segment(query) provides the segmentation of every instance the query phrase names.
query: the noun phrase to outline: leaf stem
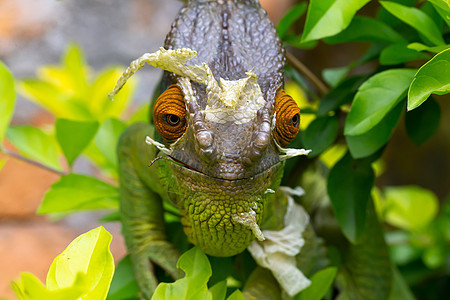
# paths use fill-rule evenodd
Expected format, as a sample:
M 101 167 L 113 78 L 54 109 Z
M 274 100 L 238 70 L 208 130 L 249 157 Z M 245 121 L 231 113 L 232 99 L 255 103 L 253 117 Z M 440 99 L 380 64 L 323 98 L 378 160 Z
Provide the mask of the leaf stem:
M 291 53 L 290 52 L 286 52 L 286 56 L 287 60 L 295 69 L 306 77 L 317 89 L 321 95 L 322 96 L 323 96 L 328 93 L 329 90 L 326 84 L 323 82 L 313 73 L 298 59 Z
M 0 152 L 2 152 L 7 155 L 17 159 L 46 170 L 57 174 L 61 176 L 67 175 L 67 173 L 42 164 L 36 161 L 27 158 L 20 154 L 4 148 L 0 148 Z

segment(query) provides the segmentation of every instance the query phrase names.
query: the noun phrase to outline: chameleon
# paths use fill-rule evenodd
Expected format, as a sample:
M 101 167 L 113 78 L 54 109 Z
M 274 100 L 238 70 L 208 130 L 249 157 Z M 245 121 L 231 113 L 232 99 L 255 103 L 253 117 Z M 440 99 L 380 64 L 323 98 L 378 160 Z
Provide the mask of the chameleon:
M 158 283 L 154 271 L 157 264 L 176 280 L 183 275 L 175 266 L 181 253 L 168 241 L 165 229 L 163 200 L 179 208 L 184 231 L 191 243 L 197 245 L 207 254 L 220 257 L 231 256 L 242 253 L 255 239 L 262 242 L 265 238 L 261 228 L 279 200 L 277 190 L 280 184 L 286 159 L 295 156 L 308 154 L 308 150 L 286 148 L 299 132 L 300 111 L 295 101 L 283 90 L 284 80 L 285 51 L 274 27 L 257 0 L 189 0 L 179 12 L 161 49 L 153 53 L 148 53 L 131 63 L 109 96 L 114 96 L 131 76 L 146 63 L 165 70 L 162 81 L 162 92 L 154 102 L 150 122 L 131 125 L 121 136 L 117 150 L 119 163 L 120 205 L 123 232 L 142 298 L 149 300 Z

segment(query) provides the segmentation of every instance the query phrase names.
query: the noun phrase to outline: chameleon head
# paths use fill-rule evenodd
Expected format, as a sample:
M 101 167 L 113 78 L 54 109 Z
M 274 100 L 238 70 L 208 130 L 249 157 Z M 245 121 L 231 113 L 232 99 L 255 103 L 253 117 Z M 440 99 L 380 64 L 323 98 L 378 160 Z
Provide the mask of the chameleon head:
M 205 253 L 217 256 L 231 256 L 243 251 L 255 237 L 260 240 L 265 239 L 259 227 L 265 203 L 281 181 L 284 159 L 310 152 L 303 149 L 283 149 L 298 133 L 300 117 L 300 111 L 294 100 L 281 90 L 281 83 L 276 90 L 267 89 L 262 92 L 256 75 L 249 70 L 242 78 L 235 80 L 216 79 L 208 65 L 188 65 L 187 61 L 196 56 L 196 52 L 189 49 L 168 50 L 161 48 L 158 52 L 145 55 L 131 64 L 113 92 L 114 94 L 136 70 L 143 66 L 145 62 L 171 72 L 173 82 L 155 103 L 153 113 L 153 123 L 164 141 L 164 145 L 147 136 L 147 143 L 154 145 L 168 156 L 170 170 L 162 177 L 181 210 L 184 229 L 191 242 L 200 246 Z

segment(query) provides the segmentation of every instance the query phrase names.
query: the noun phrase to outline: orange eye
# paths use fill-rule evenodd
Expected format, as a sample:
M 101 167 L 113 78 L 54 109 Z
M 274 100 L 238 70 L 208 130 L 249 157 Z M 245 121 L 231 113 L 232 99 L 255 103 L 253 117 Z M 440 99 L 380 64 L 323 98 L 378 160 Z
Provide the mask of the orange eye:
M 184 101 L 184 96 L 181 90 L 177 85 L 173 84 L 166 89 L 158 98 L 155 103 L 153 111 L 153 119 L 156 129 L 164 140 L 169 143 L 175 142 L 179 138 L 181 137 L 186 130 L 186 109 Z
M 300 110 L 293 98 L 284 92 L 284 89 L 277 92 L 275 100 L 275 105 L 274 107 L 276 115 L 276 122 L 275 126 L 273 130 L 273 135 L 278 144 L 282 147 L 286 147 L 295 137 L 299 131 L 300 119 Z

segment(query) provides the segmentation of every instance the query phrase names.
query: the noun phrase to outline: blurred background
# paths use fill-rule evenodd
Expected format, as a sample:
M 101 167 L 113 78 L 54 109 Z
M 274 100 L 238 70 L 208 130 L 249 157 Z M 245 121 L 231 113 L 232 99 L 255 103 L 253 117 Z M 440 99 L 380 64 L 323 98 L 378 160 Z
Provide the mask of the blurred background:
M 0 59 L 9 67 L 16 79 L 35 77 L 41 66 L 59 64 L 64 53 L 70 43 L 76 43 L 83 50 L 85 58 L 94 72 L 112 65 L 125 66 L 145 52 L 153 52 L 162 47 L 167 31 L 183 2 L 175 0 L 63 0 L 0 0 Z M 51 262 L 76 236 L 98 225 L 99 213 L 79 213 L 54 222 L 45 216 L 35 214 L 45 192 L 59 176 L 53 173 L 15 159 L 8 159 L 0 174 L 0 297 L 13 298 L 10 281 L 19 277 L 20 272 L 31 272 L 44 281 Z M 442 113 L 442 122 L 435 135 L 419 147 L 412 144 L 401 124 L 383 155 L 383 174 L 376 180 L 379 185 L 404 185 L 417 184 L 434 192 L 441 201 L 449 196 L 450 176 L 450 100 L 437 97 Z M 360 43 L 330 46 L 321 43 L 314 51 L 302 50 L 291 50 L 319 77 L 322 69 L 344 66 L 359 56 L 367 49 L 367 45 Z M 29 124 L 41 127 L 54 122 L 54 117 L 19 94 L 12 125 Z M 131 106 L 136 107 L 148 101 L 161 75 L 161 70 L 148 67 L 139 71 L 139 80 Z M 275 25 L 296 1 L 292 0 L 260 0 L 267 12 Z M 117 262 L 125 253 L 125 247 L 120 234 L 120 226 L 116 223 L 105 223 L 105 228 L 113 234 L 112 252 Z M 86 160 L 76 160 L 73 171 L 81 173 L 91 173 L 95 172 Z M 364 14 L 374 15 L 373 5 L 369 4 L 363 10 Z M 363 68 L 373 68 L 377 66 L 367 65 Z

